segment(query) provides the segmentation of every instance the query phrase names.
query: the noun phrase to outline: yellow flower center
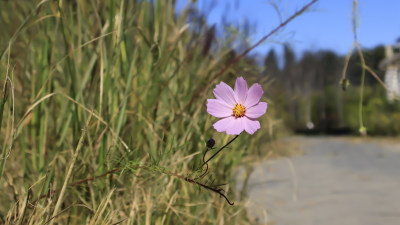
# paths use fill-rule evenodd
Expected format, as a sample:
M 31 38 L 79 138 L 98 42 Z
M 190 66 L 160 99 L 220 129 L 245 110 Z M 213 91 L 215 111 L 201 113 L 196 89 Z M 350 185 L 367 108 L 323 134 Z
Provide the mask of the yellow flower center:
M 239 104 L 236 103 L 233 109 L 233 114 L 235 117 L 236 118 L 243 117 L 246 111 L 246 109 L 243 105 Z

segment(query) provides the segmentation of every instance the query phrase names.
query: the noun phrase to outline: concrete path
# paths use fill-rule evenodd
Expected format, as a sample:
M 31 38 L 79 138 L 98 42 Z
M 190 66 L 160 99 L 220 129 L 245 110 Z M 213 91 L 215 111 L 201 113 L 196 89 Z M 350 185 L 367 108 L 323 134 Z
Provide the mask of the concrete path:
M 377 141 L 349 138 L 317 137 L 297 137 L 289 139 L 303 146 L 304 155 L 289 158 L 271 159 L 253 165 L 253 172 L 249 178 L 246 190 L 248 199 L 248 207 L 249 213 L 253 219 L 263 224 L 290 225 L 396 225 L 400 225 L 400 139 L 388 141 Z M 238 183 L 236 188 L 240 191 L 243 187 L 244 168 L 238 175 Z

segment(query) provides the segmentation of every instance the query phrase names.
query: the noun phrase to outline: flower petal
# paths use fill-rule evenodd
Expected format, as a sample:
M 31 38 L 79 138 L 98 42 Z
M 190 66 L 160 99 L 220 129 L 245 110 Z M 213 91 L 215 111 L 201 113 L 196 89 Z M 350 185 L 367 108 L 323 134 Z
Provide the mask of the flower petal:
M 222 132 L 226 131 L 227 127 L 228 128 L 235 118 L 233 117 L 228 117 L 223 119 L 222 119 L 213 124 L 213 126 L 218 132 Z
M 236 103 L 236 95 L 235 93 L 230 86 L 223 82 L 220 82 L 220 84 L 216 85 L 216 87 L 213 92 L 216 98 L 219 100 L 223 101 L 233 108 Z
M 230 123 L 226 130 L 226 133 L 229 135 L 238 135 L 245 129 L 244 124 L 243 118 L 245 118 L 246 117 L 236 118 L 232 117 L 233 119 Z
M 249 108 L 257 104 L 260 100 L 264 92 L 263 91 L 261 86 L 257 83 L 254 83 L 250 88 L 247 94 L 247 97 L 245 103 L 244 102 L 246 108 Z
M 245 116 L 249 117 L 250 118 L 254 119 L 259 117 L 266 113 L 267 107 L 267 103 L 265 102 L 259 102 L 259 103 L 247 109 L 246 108 Z
M 230 116 L 233 114 L 232 108 L 230 107 L 224 102 L 220 100 L 216 99 L 207 99 L 207 112 L 211 115 L 218 118 L 222 118 Z
M 247 96 L 248 88 L 246 80 L 242 77 L 240 77 L 236 79 L 235 88 L 234 90 L 238 99 L 238 103 L 243 104 L 244 104 Z
M 238 118 L 232 117 L 228 117 L 218 121 L 213 125 L 215 129 L 219 132 L 225 132 L 229 135 L 239 135 L 245 128 L 243 119 L 246 117 Z
M 242 117 L 245 131 L 250 134 L 252 135 L 253 134 L 259 129 L 260 129 L 260 125 L 259 121 L 247 118 L 248 117 Z

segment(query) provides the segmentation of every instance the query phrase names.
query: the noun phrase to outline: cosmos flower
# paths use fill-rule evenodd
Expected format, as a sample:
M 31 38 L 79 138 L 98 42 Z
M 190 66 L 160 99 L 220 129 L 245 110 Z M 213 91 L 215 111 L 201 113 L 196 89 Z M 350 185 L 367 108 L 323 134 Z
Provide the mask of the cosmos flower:
M 247 83 L 242 76 L 236 79 L 234 91 L 230 86 L 223 82 L 217 85 L 213 92 L 216 99 L 207 99 L 207 112 L 211 115 L 218 118 L 223 118 L 217 122 L 212 126 L 219 132 L 225 132 L 230 135 L 239 135 L 243 130 L 252 135 L 260 128 L 260 123 L 256 119 L 266 113 L 267 107 L 267 102 L 260 102 L 263 92 L 262 87 L 257 83 L 254 84 L 248 89 Z

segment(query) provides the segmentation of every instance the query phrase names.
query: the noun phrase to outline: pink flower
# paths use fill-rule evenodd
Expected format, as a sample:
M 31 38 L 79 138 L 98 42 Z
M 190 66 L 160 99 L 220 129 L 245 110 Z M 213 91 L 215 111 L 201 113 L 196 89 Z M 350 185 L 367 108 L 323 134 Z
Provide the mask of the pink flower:
M 247 83 L 242 76 L 236 79 L 235 87 L 234 91 L 230 86 L 223 82 L 217 85 L 213 92 L 216 98 L 217 99 L 208 99 L 207 106 L 207 112 L 213 116 L 219 118 L 223 118 L 215 123 L 213 126 L 219 132 L 225 132 L 230 135 L 239 135 L 244 129 L 247 133 L 252 134 L 260 128 L 260 123 L 256 119 L 266 113 L 267 107 L 267 102 L 260 102 L 263 92 L 262 87 L 257 83 L 254 84 L 248 89 Z

